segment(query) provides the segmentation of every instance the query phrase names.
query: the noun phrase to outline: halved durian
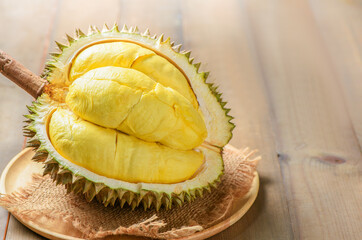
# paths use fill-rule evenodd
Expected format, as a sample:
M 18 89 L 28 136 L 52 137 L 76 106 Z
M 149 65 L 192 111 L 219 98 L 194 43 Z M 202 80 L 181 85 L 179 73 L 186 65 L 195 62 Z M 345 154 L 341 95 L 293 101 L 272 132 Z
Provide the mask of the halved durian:
M 180 52 L 181 45 L 175 46 L 169 39 L 163 40 L 163 36 L 151 37 L 148 30 L 141 35 L 137 29 L 124 27 L 120 32 L 116 24 L 110 30 L 106 25 L 102 31 L 92 26 L 87 35 L 77 29 L 75 39 L 68 36 L 68 45 L 57 44 L 61 52 L 52 54 L 53 58 L 47 65 L 43 76 L 49 83 L 42 95 L 29 107 L 28 124 L 24 129 L 24 133 L 28 137 L 28 146 L 36 148 L 34 160 L 44 162 L 45 166 L 44 174 L 49 174 L 59 184 L 64 184 L 69 192 L 83 193 L 89 202 L 94 198 L 106 205 L 114 205 L 117 200 L 122 207 L 126 202 L 133 208 L 141 204 L 147 209 L 152 206 L 158 210 L 162 205 L 169 209 L 174 204 L 181 205 L 186 201 L 191 201 L 216 185 L 223 172 L 222 150 L 232 136 L 233 124 L 221 96 L 212 84 L 205 82 L 209 73 L 199 72 L 200 63 L 194 64 L 189 52 Z

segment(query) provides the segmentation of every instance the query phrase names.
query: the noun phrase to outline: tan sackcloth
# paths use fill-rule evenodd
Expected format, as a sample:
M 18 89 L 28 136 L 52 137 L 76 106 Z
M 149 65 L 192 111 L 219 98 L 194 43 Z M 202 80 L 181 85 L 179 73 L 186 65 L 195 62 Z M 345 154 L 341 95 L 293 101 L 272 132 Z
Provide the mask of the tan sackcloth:
M 69 223 L 82 234 L 82 238 L 89 239 L 101 238 L 111 235 L 124 234 L 149 237 L 159 239 L 165 239 L 185 237 L 208 228 L 223 220 L 228 213 L 232 202 L 235 197 L 241 197 L 249 191 L 259 157 L 252 157 L 255 151 L 246 150 L 240 151 L 226 147 L 223 154 L 225 166 L 224 174 L 218 187 L 214 189 L 210 193 L 206 192 L 202 198 L 198 198 L 193 202 L 185 204 L 181 207 L 175 207 L 169 210 L 161 208 L 159 212 L 152 210 L 143 211 L 143 206 L 132 210 L 128 207 L 123 208 L 117 207 L 106 207 L 95 201 L 88 203 L 81 195 L 67 194 L 64 187 L 56 184 L 47 176 L 34 175 L 33 182 L 25 188 L 0 198 L 0 205 L 4 207 L 9 211 L 22 219 L 30 220 L 35 222 L 41 218 L 45 221 L 60 219 Z

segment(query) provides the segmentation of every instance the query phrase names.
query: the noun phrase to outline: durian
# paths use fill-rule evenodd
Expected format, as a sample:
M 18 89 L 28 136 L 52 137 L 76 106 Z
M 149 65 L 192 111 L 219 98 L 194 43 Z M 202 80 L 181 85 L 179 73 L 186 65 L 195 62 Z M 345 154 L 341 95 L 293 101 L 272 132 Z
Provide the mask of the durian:
M 148 30 L 144 33 L 139 33 L 138 29 L 123 27 L 121 31 L 115 24 L 111 29 L 105 26 L 102 32 L 92 25 L 88 34 L 84 34 L 81 30 L 77 30 L 74 38 L 67 35 L 68 44 L 57 43 L 60 52 L 51 54 L 52 58 L 47 64 L 42 77 L 48 81 L 41 96 L 28 107 L 30 114 L 26 115 L 28 125 L 24 127 L 24 133 L 28 138 L 27 145 L 35 149 L 36 153 L 33 160 L 44 163 L 44 174 L 49 174 L 57 184 L 64 184 L 69 192 L 82 193 L 88 201 L 96 199 L 105 205 L 126 204 L 134 208 L 140 205 L 146 209 L 152 207 L 169 209 L 173 206 L 189 202 L 202 195 L 205 190 L 209 191 L 218 183 L 223 172 L 222 150 L 232 136 L 233 124 L 221 96 L 216 87 L 206 81 L 208 73 L 199 71 L 200 63 L 194 64 L 189 51 L 180 51 L 181 45 L 175 46 L 168 37 L 165 41 L 163 35 L 151 37 Z

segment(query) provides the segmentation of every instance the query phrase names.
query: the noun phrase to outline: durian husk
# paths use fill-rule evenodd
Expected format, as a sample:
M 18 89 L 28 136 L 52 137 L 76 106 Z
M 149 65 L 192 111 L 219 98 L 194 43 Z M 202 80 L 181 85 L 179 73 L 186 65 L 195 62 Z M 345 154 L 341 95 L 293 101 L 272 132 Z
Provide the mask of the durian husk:
M 82 193 L 88 202 L 96 199 L 106 206 L 118 203 L 123 207 L 126 203 L 133 209 L 141 205 L 145 209 L 153 207 L 159 210 L 162 206 L 169 210 L 173 205 L 180 206 L 185 202 L 190 202 L 203 195 L 204 191 L 208 191 L 217 186 L 223 173 L 222 150 L 232 136 L 232 131 L 235 125 L 231 123 L 232 117 L 228 114 L 231 109 L 225 108 L 226 103 L 222 99 L 215 86 L 211 83 L 206 83 L 209 72 L 199 72 L 200 63 L 193 64 L 194 59 L 190 57 L 191 51 L 181 51 L 181 45 L 174 45 L 169 38 L 163 41 L 163 36 L 151 36 L 148 30 L 141 34 L 137 28 L 123 26 L 121 31 L 116 24 L 111 29 L 105 25 L 102 31 L 91 25 L 87 35 L 78 29 L 74 38 L 67 35 L 68 44 L 57 43 L 60 53 L 51 53 L 52 59 L 47 63 L 42 77 L 54 85 L 57 85 L 56 79 L 64 79 L 71 65 L 71 61 L 80 49 L 100 41 L 112 39 L 130 39 L 134 42 L 146 45 L 151 45 L 156 52 L 161 53 L 176 65 L 183 73 L 188 72 L 188 78 L 196 79 L 196 83 L 189 82 L 197 97 L 201 90 L 211 92 L 214 99 L 198 99 L 201 111 L 205 114 L 223 115 L 221 123 L 217 122 L 219 118 L 208 115 L 204 117 L 210 121 L 216 121 L 210 125 L 223 125 L 222 136 L 217 136 L 218 132 L 214 133 L 212 128 L 208 129 L 209 134 L 203 145 L 197 148 L 205 154 L 207 165 L 194 178 L 178 184 L 159 184 L 125 183 L 126 187 L 114 184 L 114 180 L 91 173 L 87 170 L 80 167 L 73 168 L 64 160 L 60 162 L 61 157 L 52 146 L 48 137 L 47 124 L 52 111 L 61 103 L 52 99 L 61 100 L 63 96 L 57 96 L 56 88 L 46 90 L 28 109 L 30 114 L 25 115 L 27 124 L 24 128 L 24 135 L 28 137 L 27 146 L 33 148 L 36 152 L 32 160 L 44 163 L 44 175 L 49 174 L 56 183 L 65 185 L 67 192 Z M 209 102 L 213 111 L 208 110 L 205 102 Z M 206 167 L 215 166 L 214 172 Z M 189 77 L 190 73 L 194 75 Z

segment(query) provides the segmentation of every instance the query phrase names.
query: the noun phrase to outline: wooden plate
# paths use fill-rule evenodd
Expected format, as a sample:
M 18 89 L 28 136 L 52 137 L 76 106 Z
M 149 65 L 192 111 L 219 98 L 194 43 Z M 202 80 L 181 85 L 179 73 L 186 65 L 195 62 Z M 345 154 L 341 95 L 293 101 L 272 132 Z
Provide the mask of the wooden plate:
M 42 164 L 30 160 L 35 153 L 29 148 L 23 150 L 12 159 L 6 167 L 3 172 L 0 179 L 0 193 L 5 194 L 11 193 L 20 187 L 25 187 L 31 180 L 33 173 L 42 173 Z M 225 220 L 205 230 L 184 238 L 179 238 L 183 240 L 196 240 L 208 238 L 226 229 L 240 219 L 249 209 L 255 200 L 257 196 L 259 188 L 259 178 L 257 172 L 255 172 L 255 176 L 250 191 L 242 198 L 236 199 L 233 203 L 232 209 Z M 70 224 L 60 220 L 55 219 L 51 221 L 47 219 L 46 222 L 39 220 L 33 222 L 14 215 L 17 219 L 27 227 L 38 234 L 50 239 L 68 239 L 81 240 L 81 233 Z M 119 236 L 108 237 L 104 239 L 144 240 L 149 238 L 129 236 L 123 235 Z

